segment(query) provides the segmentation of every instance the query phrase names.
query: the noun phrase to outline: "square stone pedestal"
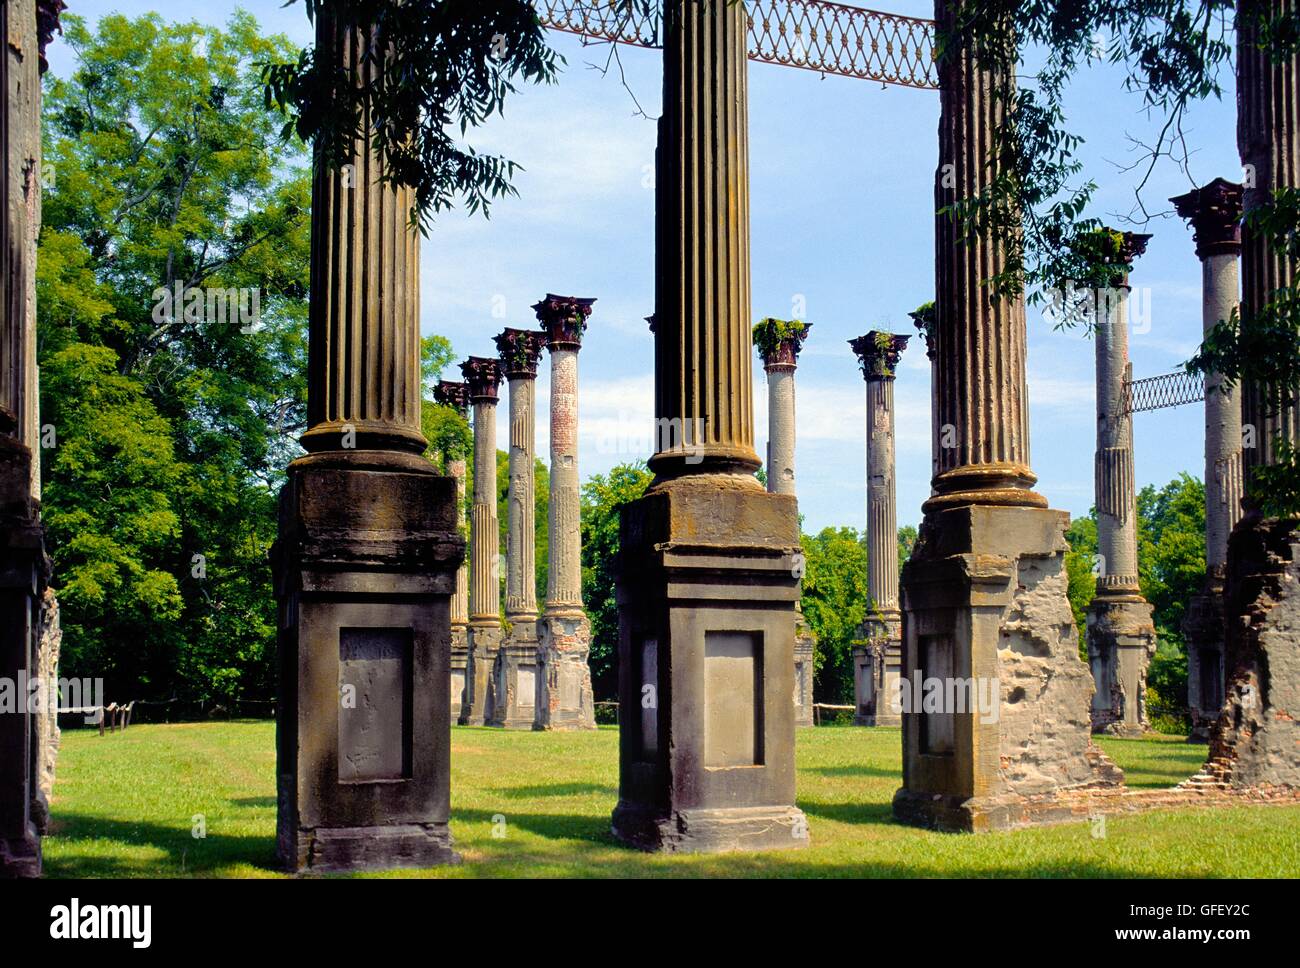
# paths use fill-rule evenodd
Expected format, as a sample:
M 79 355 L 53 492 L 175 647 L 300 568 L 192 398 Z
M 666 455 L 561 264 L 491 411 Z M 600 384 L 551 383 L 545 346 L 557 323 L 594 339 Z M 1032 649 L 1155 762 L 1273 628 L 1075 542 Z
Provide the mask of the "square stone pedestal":
M 815 726 L 813 686 L 815 667 L 815 636 L 801 616 L 797 616 L 796 623 L 794 645 L 794 689 L 795 723 L 796 727 L 810 727 Z
M 547 612 L 538 622 L 538 645 L 539 679 L 537 716 L 535 727 L 540 730 L 592 730 L 596 728 L 594 712 L 594 695 L 589 664 L 591 634 L 589 621 L 583 612 Z
M 451 631 L 450 674 L 450 718 L 453 723 L 459 722 L 465 693 L 469 646 L 468 645 L 468 628 L 464 625 L 452 625 Z
M 486 726 L 495 715 L 497 696 L 496 687 L 497 683 L 496 666 L 498 655 L 505 639 L 505 633 L 499 624 L 471 624 L 468 628 L 468 648 L 465 675 L 465 687 L 460 714 L 458 721 L 459 725 Z
M 1067 597 L 1065 513 L 1035 508 L 974 506 L 935 511 L 926 516 L 916 548 L 903 573 L 904 634 L 901 674 L 912 683 L 938 682 L 945 696 L 937 708 L 906 701 L 903 711 L 903 785 L 894 798 L 894 814 L 900 821 L 947 830 L 980 831 L 1043 823 L 1052 815 L 1042 802 L 1067 791 L 1117 783 L 1123 775 L 1104 766 L 1091 746 L 1090 702 L 1093 687 L 1088 668 L 1079 657 L 1077 632 Z M 980 695 L 996 697 L 984 710 Z
M 278 849 L 281 862 L 289 871 L 334 871 L 427 866 L 458 861 L 448 831 L 450 743 L 450 597 L 465 545 L 455 525 L 455 480 L 416 472 L 357 469 L 306 463 L 292 467 L 280 500 L 280 538 L 273 552 L 280 612 L 280 699 L 277 729 Z
M 613 833 L 625 842 L 647 850 L 695 852 L 796 848 L 808 845 L 807 821 L 794 804 L 794 607 L 800 591 L 795 567 L 799 543 L 795 497 L 690 478 L 662 485 L 623 509 L 617 597 L 620 613 L 620 799 L 613 816 Z
M 1202 589 L 1189 603 L 1183 625 L 1188 662 L 1188 704 L 1191 721 L 1190 742 L 1207 742 L 1225 701 L 1225 677 L 1224 646 L 1226 631 L 1224 620 L 1225 584 L 1223 577 L 1209 574 Z
M 537 624 L 532 621 L 514 622 L 497 655 L 494 710 L 488 725 L 508 729 L 533 730 L 536 715 L 538 685 L 537 680 Z
M 16 708 L 0 713 L 0 878 L 35 877 L 41 873 L 41 844 L 32 813 L 32 803 L 37 791 L 38 744 L 34 713 L 23 685 L 37 673 L 36 659 L 40 622 L 40 604 L 49 573 L 49 563 L 44 551 L 42 529 L 30 499 L 32 453 L 12 436 L 0 436 L 0 675 L 13 685 Z
M 1156 634 L 1152 619 L 1153 608 L 1140 595 L 1107 597 L 1099 594 L 1089 606 L 1087 621 L 1089 663 L 1095 687 L 1091 708 L 1092 731 L 1121 736 L 1138 737 L 1149 731 L 1146 710 L 1147 667 L 1156 647 Z

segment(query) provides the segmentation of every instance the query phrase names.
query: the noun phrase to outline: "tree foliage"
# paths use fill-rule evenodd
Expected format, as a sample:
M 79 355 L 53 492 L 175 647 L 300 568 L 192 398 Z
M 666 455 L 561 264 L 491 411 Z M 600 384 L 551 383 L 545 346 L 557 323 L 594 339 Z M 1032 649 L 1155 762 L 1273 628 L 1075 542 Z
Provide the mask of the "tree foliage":
M 283 132 L 317 144 L 331 164 L 348 164 L 356 141 L 371 134 L 387 159 L 386 178 L 415 190 L 414 220 L 427 228 L 433 217 L 462 198 L 470 212 L 488 212 L 492 200 L 517 193 L 510 181 L 519 166 L 503 157 L 482 154 L 456 137 L 501 112 L 517 77 L 529 82 L 552 82 L 561 59 L 549 48 L 534 4 L 525 0 L 303 0 L 310 18 L 331 16 L 338 30 L 359 30 L 373 38 L 363 53 L 363 77 L 354 79 L 334 60 L 333 52 L 309 45 L 294 58 L 265 63 L 265 98 L 288 115 Z
M 270 696 L 275 619 L 266 554 L 275 533 L 275 495 L 304 419 L 309 184 L 300 151 L 279 141 L 275 119 L 264 108 L 257 62 L 293 49 L 284 37 L 263 37 L 253 17 L 237 12 L 223 28 L 108 15 L 92 31 L 75 15 L 64 19 L 65 38 L 77 58 L 71 77 L 46 77 L 44 148 L 48 171 L 37 271 L 43 421 L 53 426 L 59 445 L 43 451 L 44 499 L 58 590 L 63 598 L 69 675 L 107 676 L 118 700 L 168 697 L 174 692 L 209 701 Z M 190 320 L 166 307 L 159 293 L 190 295 L 217 290 L 257 293 L 260 312 L 255 320 L 207 316 Z
M 862 536 L 851 527 L 827 527 L 814 536 L 804 534 L 801 539 L 806 568 L 802 580 L 802 607 L 804 618 L 817 637 L 814 662 L 816 693 L 821 701 L 851 703 L 854 695 L 852 650 L 867 610 L 867 553 Z
M 615 565 L 619 547 L 620 513 L 622 508 L 643 495 L 653 476 L 642 461 L 619 464 L 606 475 L 593 475 L 582 487 L 581 518 L 583 600 L 591 623 L 592 639 L 590 662 L 595 693 L 598 700 L 617 699 L 617 675 L 618 614 L 614 591 Z
M 1075 306 L 1059 298 L 1063 288 L 1107 285 L 1113 268 L 1102 264 L 1094 247 L 1079 243 L 1103 227 L 1091 211 L 1096 189 L 1077 156 L 1084 138 L 1066 128 L 1063 102 L 1071 82 L 1088 66 L 1108 62 L 1124 72 L 1123 88 L 1140 96 L 1145 112 L 1157 121 L 1154 144 L 1142 145 L 1144 157 L 1134 166 L 1134 205 L 1127 218 L 1139 226 L 1152 218 L 1142 193 L 1156 165 L 1169 157 L 1186 169 L 1188 154 L 1181 127 L 1188 107 L 1196 101 L 1223 95 L 1222 74 L 1230 69 L 1237 31 L 1248 29 L 1274 60 L 1295 55 L 1300 37 L 1300 10 L 1263 0 L 1137 0 L 1023 3 L 1018 0 L 960 0 L 938 37 L 938 55 L 942 61 L 966 46 L 1002 81 L 993 94 L 1010 121 L 995 128 L 989 159 L 997 173 L 991 185 L 977 197 L 958 199 L 946 211 L 959 221 L 963 234 L 988 231 L 1005 243 L 1008 264 L 992 285 L 1002 295 L 1026 290 L 1031 301 L 1053 300 L 1059 326 L 1087 321 L 1087 299 Z M 1277 291 L 1250 317 L 1221 321 L 1187 365 L 1190 372 L 1225 374 L 1229 386 L 1241 380 L 1282 389 L 1270 405 L 1293 402 L 1300 380 L 1300 292 L 1294 286 Z M 1280 256 L 1294 261 L 1300 254 L 1300 190 L 1284 184 L 1247 217 L 1246 232 L 1261 235 Z M 1285 443 L 1270 456 L 1274 466 L 1258 470 L 1248 486 L 1256 503 L 1268 514 L 1300 517 L 1300 458 Z

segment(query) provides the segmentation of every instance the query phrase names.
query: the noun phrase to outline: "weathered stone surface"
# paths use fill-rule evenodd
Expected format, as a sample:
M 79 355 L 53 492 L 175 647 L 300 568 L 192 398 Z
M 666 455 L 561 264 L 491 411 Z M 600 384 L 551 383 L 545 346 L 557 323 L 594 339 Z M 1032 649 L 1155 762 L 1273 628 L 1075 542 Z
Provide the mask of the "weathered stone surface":
M 799 546 L 794 498 L 749 487 L 722 490 L 706 476 L 667 481 L 624 510 L 617 590 L 620 613 L 620 706 L 643 711 L 640 719 L 624 718 L 620 736 L 620 799 L 612 822 L 617 837 L 644 849 L 697 852 L 803 847 L 808 843 L 806 821 L 794 805 L 794 605 L 799 593 L 794 565 Z
M 1148 728 L 1145 700 L 1147 666 L 1157 644 L 1152 611 L 1139 590 L 1137 542 L 1137 503 L 1134 472 L 1133 419 L 1125 404 L 1125 385 L 1132 377 L 1128 351 L 1128 304 L 1130 289 L 1126 267 L 1144 252 L 1150 236 L 1124 233 L 1118 257 L 1123 264 L 1114 275 L 1114 287 L 1097 300 L 1101 304 L 1095 330 L 1097 446 L 1095 456 L 1095 501 L 1097 516 L 1099 572 L 1095 596 L 1089 607 L 1087 622 L 1089 660 L 1096 686 L 1092 707 L 1093 730 L 1138 736 Z
M 455 480 L 435 475 L 420 428 L 418 234 L 408 224 L 413 192 L 383 179 L 386 161 L 364 138 L 357 142 L 349 173 L 317 154 L 313 180 L 312 244 L 307 455 L 292 463 L 280 500 L 279 536 L 272 553 L 280 626 L 280 700 L 277 707 L 278 856 L 288 870 L 336 871 L 453 862 L 448 826 L 450 791 L 450 605 L 465 548 L 457 517 Z M 338 28 L 329 10 L 317 11 L 317 47 L 339 70 L 359 80 L 381 66 L 364 55 L 368 30 Z
M 474 488 L 471 523 L 470 607 L 465 685 L 458 722 L 462 725 L 487 725 L 496 713 L 497 654 L 505 638 L 500 617 L 499 556 L 499 528 L 497 510 L 496 415 L 498 390 L 503 374 L 500 362 L 493 358 L 471 357 L 462 365 L 473 409 L 474 456 Z
M 1122 776 L 1091 747 L 1088 708 L 1093 686 L 1087 667 L 1079 658 L 1077 632 L 1065 593 L 1064 537 L 1069 515 L 1041 509 L 972 506 L 928 514 L 912 557 L 904 568 L 905 628 L 903 667 L 906 674 L 936 675 L 940 652 L 949 660 L 941 674 L 997 684 L 998 703 L 993 718 L 976 711 L 939 713 L 948 717 L 946 748 L 927 748 L 925 729 L 935 732 L 930 714 L 904 711 L 904 785 L 895 797 L 895 815 L 905 821 L 944 829 L 983 830 L 1010 825 L 1017 809 L 1010 806 L 1029 798 L 1050 798 L 1072 789 L 1120 781 Z
M 800 617 L 796 622 L 794 644 L 794 687 L 795 723 L 796 727 L 811 727 L 815 725 L 813 688 L 815 672 L 815 648 L 816 638 L 807 624 Z
M 544 339 L 551 358 L 549 535 L 548 590 L 544 613 L 537 625 L 537 648 L 539 672 L 535 727 L 540 730 L 595 729 L 594 701 L 589 664 L 591 631 L 582 603 L 580 497 L 578 458 L 578 354 L 595 299 L 549 295 L 533 307 L 543 328 Z
M 1226 699 L 1210 739 L 1209 758 L 1196 781 L 1239 789 L 1267 791 L 1277 788 L 1300 790 L 1300 632 L 1300 530 L 1292 523 L 1264 519 L 1252 512 L 1241 521 L 1230 539 L 1227 612 L 1240 618 L 1228 625 L 1226 662 L 1228 669 Z
M 36 773 L 32 803 L 32 816 L 38 832 L 43 836 L 48 832 L 49 814 L 61 737 L 57 715 L 59 699 L 57 684 L 62 641 L 59 605 L 53 589 L 46 588 L 42 599 L 39 640 L 36 657 L 36 669 L 46 697 L 34 716 L 34 730 L 36 746 Z
M 11 0 L 0 10 L 0 89 L 3 93 L 0 190 L 0 246 L 5 261 L 0 273 L 0 459 L 0 676 L 16 682 L 37 672 L 42 597 L 50 575 L 39 514 L 39 393 L 36 361 L 35 264 L 41 212 L 40 48 L 33 0 Z M 38 876 L 42 867 L 40 841 L 31 808 L 38 795 L 41 752 L 38 725 L 27 706 L 0 717 L 0 878 Z
M 866 384 L 867 402 L 867 485 L 868 613 L 858 636 L 866 644 L 855 652 L 855 725 L 899 726 L 900 716 L 892 704 L 893 689 L 900 673 L 902 622 L 899 606 L 899 572 L 897 550 L 894 383 L 898 362 L 911 337 L 874 331 L 849 342 L 859 359 Z

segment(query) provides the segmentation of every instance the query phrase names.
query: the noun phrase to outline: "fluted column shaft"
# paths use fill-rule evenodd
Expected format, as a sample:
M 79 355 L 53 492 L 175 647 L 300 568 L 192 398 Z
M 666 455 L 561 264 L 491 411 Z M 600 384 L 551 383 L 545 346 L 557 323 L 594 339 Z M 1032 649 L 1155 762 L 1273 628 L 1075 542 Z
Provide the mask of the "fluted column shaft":
M 1242 455 L 1242 411 L 1240 387 L 1224 388 L 1219 374 L 1211 374 L 1207 379 L 1205 413 L 1205 457 L 1207 553 L 1207 568 L 1221 574 L 1226 563 L 1228 539 L 1242 513 L 1241 503 L 1244 491 Z M 1203 327 L 1206 335 L 1221 321 L 1229 320 L 1239 303 L 1239 281 L 1238 254 L 1212 254 L 1203 259 Z
M 1238 7 L 1238 145 L 1243 166 L 1250 176 L 1244 190 L 1247 219 L 1251 210 L 1271 202 L 1275 190 L 1300 188 L 1300 147 L 1296 143 L 1300 125 L 1300 57 L 1295 53 L 1275 63 L 1271 50 L 1258 48 L 1258 31 L 1255 21 L 1261 12 L 1270 16 L 1297 12 L 1298 0 L 1240 0 Z M 1274 443 L 1278 438 L 1300 443 L 1300 412 L 1296 386 L 1278 387 L 1245 380 L 1242 401 L 1244 425 L 1254 428 L 1254 445 L 1242 452 L 1247 469 L 1275 462 Z M 1270 301 L 1275 290 L 1294 286 L 1298 280 L 1296 263 L 1275 251 L 1268 240 L 1247 227 L 1243 233 L 1241 268 L 1243 285 L 1242 306 L 1243 326 L 1248 327 L 1253 316 Z
M 511 622 L 537 618 L 535 546 L 535 376 L 512 376 L 509 381 L 510 417 L 509 486 L 508 497 L 506 614 Z
M 470 622 L 474 625 L 498 626 L 500 621 L 500 595 L 497 562 L 499 551 L 499 528 L 496 499 L 497 485 L 496 452 L 496 400 L 478 396 L 473 403 L 474 466 L 473 499 L 471 514 L 471 540 L 472 574 L 470 585 Z
M 389 451 L 421 455 L 427 445 L 420 422 L 419 235 L 409 224 L 414 190 L 381 181 L 386 163 L 365 138 L 357 142 L 350 163 L 334 168 L 318 158 L 313 181 L 312 257 L 308 389 L 308 429 L 301 440 L 308 452 Z M 330 15 L 318 15 L 317 50 L 331 53 L 333 65 L 358 78 L 363 70 L 378 71 L 378 63 L 362 66 L 367 39 L 362 33 L 335 29 Z M 363 130 L 369 131 L 370 117 L 362 118 Z
M 769 429 L 767 477 L 767 489 L 773 493 L 796 495 L 795 468 L 795 447 L 796 427 L 795 404 L 795 365 L 773 364 L 765 367 L 767 376 Z
M 686 1 L 665 4 L 664 113 L 659 123 L 656 223 L 656 419 L 676 422 L 677 447 L 661 441 L 649 465 L 660 476 L 740 472 L 749 475 L 761 465 L 754 450 L 751 363 L 747 81 L 747 14 L 743 4 Z
M 1133 458 L 1132 415 L 1125 412 L 1124 384 L 1130 378 L 1127 307 L 1129 288 L 1126 284 L 1112 291 L 1116 298 L 1104 300 L 1104 313 L 1099 314 L 1095 336 L 1097 433 L 1095 461 L 1095 495 L 1098 519 L 1098 551 L 1102 561 L 1097 589 L 1137 590 L 1138 586 L 1135 477 Z
M 551 366 L 550 439 L 550 485 L 548 515 L 548 590 L 546 608 L 548 613 L 580 612 L 582 608 L 580 511 L 580 486 L 578 468 L 578 348 L 553 344 L 550 348 Z
M 868 562 L 868 594 L 872 607 L 883 612 L 893 612 L 899 609 L 899 570 L 897 548 L 895 449 L 894 377 L 885 377 L 866 380 L 868 433 L 867 446 L 868 497 L 867 504 Z
M 987 229 L 963 239 L 960 224 L 947 214 L 936 215 L 935 427 L 940 444 L 935 494 L 926 504 L 927 509 L 971 503 L 1046 507 L 1046 501 L 1030 489 L 1037 481 L 1031 470 L 1026 375 L 1026 322 L 1023 292 L 1000 296 L 985 282 L 1005 269 L 1008 260 L 1004 245 Z M 993 150 L 997 131 L 1005 125 L 1006 107 L 998 96 L 1002 80 L 978 64 L 968 47 L 940 61 L 941 116 L 939 130 L 940 155 L 935 190 L 936 212 L 962 200 L 979 197 L 999 176 Z M 938 4 L 941 31 L 950 19 L 950 5 Z

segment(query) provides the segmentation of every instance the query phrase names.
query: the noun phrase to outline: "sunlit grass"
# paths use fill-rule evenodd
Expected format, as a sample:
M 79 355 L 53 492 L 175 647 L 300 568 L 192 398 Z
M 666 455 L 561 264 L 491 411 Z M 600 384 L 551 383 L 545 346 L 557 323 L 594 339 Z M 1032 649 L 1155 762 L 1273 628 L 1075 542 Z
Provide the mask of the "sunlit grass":
M 455 728 L 452 733 L 452 832 L 466 863 L 452 869 L 395 872 L 387 876 L 549 877 L 799 876 L 1290 877 L 1300 876 L 1300 807 L 1246 807 L 1179 810 L 1108 818 L 1105 839 L 1094 839 L 1089 823 L 977 836 L 941 834 L 901 826 L 891 820 L 890 801 L 900 782 L 900 741 L 897 729 L 823 728 L 798 732 L 798 802 L 810 820 L 810 848 L 766 854 L 672 857 L 641 854 L 618 845 L 609 833 L 609 816 L 617 798 L 617 730 L 577 734 L 508 733 L 491 729 Z M 65 732 L 53 809 L 54 831 L 45 841 L 45 873 L 53 877 L 275 876 L 274 723 L 244 722 L 138 726 L 102 738 L 92 731 Z M 1197 769 L 1206 749 L 1163 736 L 1149 739 L 1100 741 L 1136 787 L 1170 786 Z M 493 817 L 504 816 L 504 837 L 493 837 Z M 199 814 L 207 836 L 192 836 Z

